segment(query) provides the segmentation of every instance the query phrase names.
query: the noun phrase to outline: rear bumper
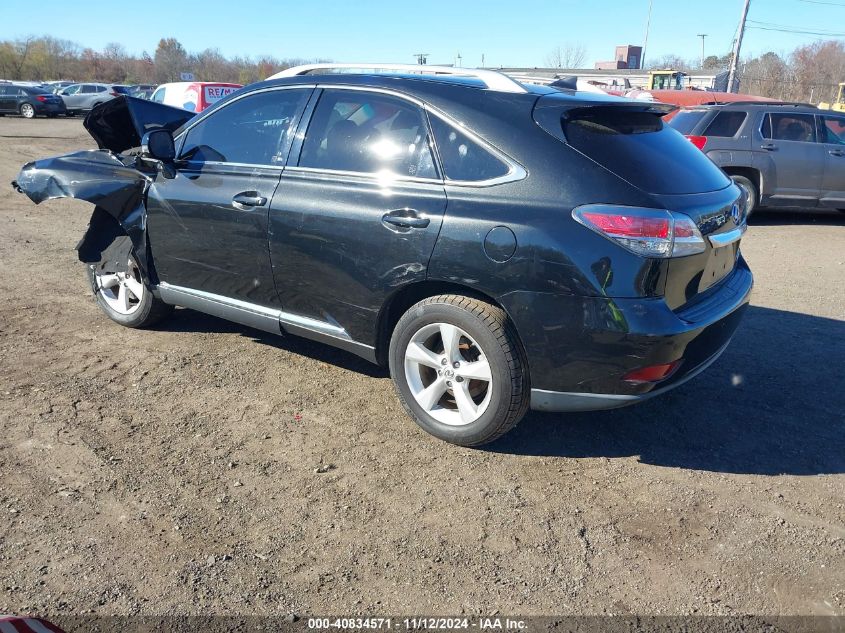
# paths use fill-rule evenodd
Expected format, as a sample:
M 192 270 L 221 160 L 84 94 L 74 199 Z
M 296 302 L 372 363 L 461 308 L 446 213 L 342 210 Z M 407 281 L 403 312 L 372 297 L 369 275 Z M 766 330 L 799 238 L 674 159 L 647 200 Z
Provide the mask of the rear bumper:
M 673 312 L 662 298 L 613 299 L 604 297 L 582 297 L 537 293 L 512 293 L 500 299 L 516 326 L 528 355 L 532 388 L 531 407 L 546 411 L 581 411 L 607 409 L 624 406 L 657 396 L 693 378 L 714 362 L 725 349 L 736 330 L 750 298 L 753 279 L 745 261 L 740 257 L 733 272 L 692 304 Z M 650 366 L 680 361 L 678 369 L 665 380 L 651 383 L 633 383 L 623 380 L 628 372 Z
M 63 114 L 66 112 L 66 108 L 63 103 L 59 104 L 47 103 L 39 103 L 34 106 L 36 113 L 41 114 Z
M 534 410 L 552 412 L 577 412 L 613 409 L 631 405 L 653 398 L 681 385 L 700 374 L 716 361 L 727 348 L 729 341 L 702 364 L 685 374 L 683 378 L 670 384 L 660 386 L 646 393 L 637 395 L 585 393 L 549 391 L 540 389 L 531 389 L 530 407 Z

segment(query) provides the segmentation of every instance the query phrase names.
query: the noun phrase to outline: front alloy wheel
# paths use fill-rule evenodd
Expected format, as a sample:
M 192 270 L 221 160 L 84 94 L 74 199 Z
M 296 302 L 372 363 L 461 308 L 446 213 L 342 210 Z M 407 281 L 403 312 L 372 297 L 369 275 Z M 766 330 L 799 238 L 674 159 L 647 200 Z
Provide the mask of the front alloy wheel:
M 141 273 L 134 259 L 130 258 L 126 272 L 106 272 L 99 270 L 95 271 L 95 280 L 99 295 L 112 310 L 122 315 L 130 315 L 137 311 L 142 304 L 147 289 L 141 280 Z
M 164 303 L 154 295 L 146 281 L 141 270 L 133 256 L 130 255 L 125 271 L 110 270 L 101 264 L 88 266 L 89 279 L 94 290 L 95 300 L 102 311 L 113 321 L 130 328 L 142 328 L 152 326 L 171 313 L 174 307 Z
M 389 354 L 390 369 L 401 403 L 417 424 L 432 435 L 451 443 L 466 446 L 477 446 L 494 441 L 514 427 L 524 415 L 529 405 L 530 391 L 527 359 L 515 331 L 503 310 L 482 300 L 459 295 L 440 295 L 423 300 L 410 307 L 396 324 L 391 338 Z

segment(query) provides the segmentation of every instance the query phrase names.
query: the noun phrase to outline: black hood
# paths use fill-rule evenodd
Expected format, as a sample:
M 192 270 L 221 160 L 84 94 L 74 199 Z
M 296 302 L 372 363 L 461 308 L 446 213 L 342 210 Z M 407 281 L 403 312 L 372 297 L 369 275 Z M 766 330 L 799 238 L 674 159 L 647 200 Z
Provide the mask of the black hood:
M 155 129 L 164 128 L 173 132 L 194 117 L 196 113 L 131 96 L 120 96 L 99 105 L 88 113 L 84 120 L 84 126 L 95 140 L 100 149 L 107 149 L 118 153 L 140 146 L 144 134 Z

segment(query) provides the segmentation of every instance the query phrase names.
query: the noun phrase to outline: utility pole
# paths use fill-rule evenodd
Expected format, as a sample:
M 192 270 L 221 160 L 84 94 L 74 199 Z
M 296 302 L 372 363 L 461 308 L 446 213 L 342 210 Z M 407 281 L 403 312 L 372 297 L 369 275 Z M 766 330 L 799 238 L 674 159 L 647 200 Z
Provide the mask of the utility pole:
M 727 92 L 734 92 L 734 85 L 741 48 L 750 2 L 750 0 L 744 0 L 743 10 L 734 43 L 728 79 Z
M 417 58 L 417 62 L 419 65 L 423 65 L 427 64 L 427 59 L 428 53 L 417 53 L 412 55 Z
M 705 51 L 705 39 L 709 34 L 698 34 L 697 36 L 701 38 L 701 62 L 700 66 L 703 70 L 704 67 Z
M 643 69 L 645 64 L 645 57 L 649 34 L 650 26 L 650 21 L 652 12 L 653 0 L 649 0 L 649 6 L 646 26 L 643 47 L 642 47 L 640 63 L 640 69 Z

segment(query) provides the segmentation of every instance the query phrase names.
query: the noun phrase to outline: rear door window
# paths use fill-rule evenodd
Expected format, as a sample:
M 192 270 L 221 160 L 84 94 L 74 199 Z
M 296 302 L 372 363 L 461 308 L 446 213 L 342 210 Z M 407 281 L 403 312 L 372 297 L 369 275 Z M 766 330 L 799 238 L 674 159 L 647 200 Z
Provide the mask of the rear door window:
M 816 138 L 815 127 L 815 120 L 813 115 L 805 114 L 777 113 L 767 113 L 764 118 L 762 129 L 762 134 L 764 138 L 776 140 L 800 142 L 815 142 Z
M 437 178 L 430 144 L 428 129 L 423 111 L 415 105 L 395 97 L 363 91 L 341 90 L 326 90 L 321 96 L 308 127 L 299 163 L 303 167 L 365 173 L 385 172 L 406 177 Z
M 722 110 L 716 116 L 706 129 L 703 135 L 713 137 L 734 137 L 738 132 L 747 117 L 747 113 L 743 111 L 730 111 Z
M 194 162 L 210 162 L 281 166 L 285 160 L 296 120 L 312 89 L 288 89 L 257 93 L 238 100 L 218 110 L 192 127 L 188 132 L 180 155 L 180 159 Z
M 837 116 L 826 116 L 822 116 L 822 131 L 825 136 L 823 142 L 830 144 L 845 144 L 845 117 Z
M 562 118 L 563 131 L 568 144 L 576 150 L 635 186 L 649 193 L 666 194 L 697 193 L 722 189 L 730 185 L 730 180 L 708 157 L 676 130 L 664 123 L 659 114 L 614 106 L 606 107 L 600 106 L 572 110 Z
M 436 116 L 431 116 L 431 122 L 432 130 L 442 166 L 447 180 L 470 182 L 486 181 L 504 176 L 510 172 L 510 166 L 464 132 Z

